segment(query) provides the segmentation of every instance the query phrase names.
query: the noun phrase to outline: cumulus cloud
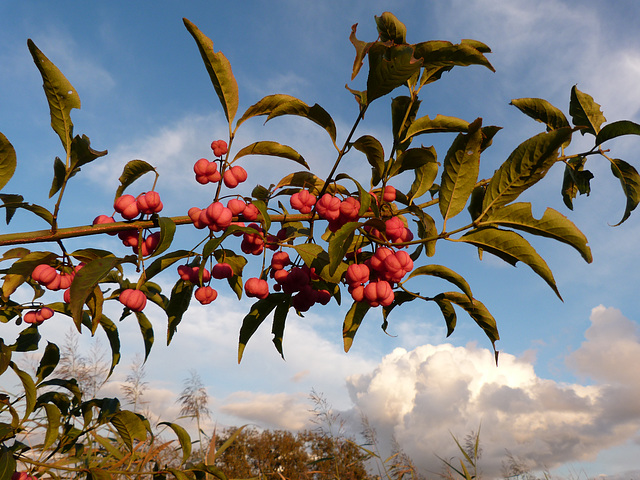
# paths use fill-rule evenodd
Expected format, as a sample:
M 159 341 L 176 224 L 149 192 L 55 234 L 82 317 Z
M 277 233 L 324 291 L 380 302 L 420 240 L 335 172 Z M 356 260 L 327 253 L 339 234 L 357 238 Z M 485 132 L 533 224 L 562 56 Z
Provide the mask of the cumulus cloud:
M 515 456 L 528 459 L 537 468 L 552 468 L 567 462 L 593 460 L 600 451 L 622 443 L 638 434 L 640 427 L 640 408 L 637 401 L 640 390 L 640 379 L 634 369 L 623 367 L 640 363 L 640 345 L 636 326 L 617 310 L 598 307 L 593 310 L 585 343 L 569 357 L 568 363 L 578 372 L 596 379 L 598 383 L 592 385 L 566 384 L 538 377 L 528 359 L 502 353 L 499 367 L 495 366 L 492 351 L 471 344 L 464 347 L 423 345 L 412 350 L 397 349 L 383 359 L 379 366 L 369 373 L 348 378 L 348 388 L 355 404 L 384 438 L 394 437 L 423 470 L 438 472 L 443 464 L 436 456 L 450 458 L 458 455 L 451 434 L 462 440 L 468 433 L 479 430 L 483 449 L 482 470 L 489 476 L 498 475 L 507 449 Z
M 226 404 L 220 407 L 221 412 L 254 422 L 262 427 L 295 430 L 303 429 L 309 424 L 309 406 L 308 395 L 301 392 L 296 394 L 281 393 L 273 394 L 246 392 L 235 392 L 225 400 Z

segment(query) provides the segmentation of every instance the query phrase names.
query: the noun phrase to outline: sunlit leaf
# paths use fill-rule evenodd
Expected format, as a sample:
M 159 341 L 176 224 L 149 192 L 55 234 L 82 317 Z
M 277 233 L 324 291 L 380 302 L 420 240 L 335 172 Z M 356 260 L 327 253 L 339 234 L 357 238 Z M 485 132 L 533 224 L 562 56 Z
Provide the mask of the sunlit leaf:
M 185 463 L 189 458 L 191 454 L 192 446 L 191 438 L 186 430 L 181 426 L 177 424 L 169 422 L 160 422 L 158 426 L 162 425 L 166 425 L 172 429 L 178 438 L 182 451 L 182 463 Z
M 131 160 L 124 166 L 123 171 L 119 179 L 120 185 L 116 191 L 115 199 L 116 199 L 122 195 L 126 188 L 146 173 L 151 172 L 157 173 L 154 167 L 148 163 L 142 160 Z
M 110 422 L 117 431 L 129 451 L 133 451 L 133 440 L 143 441 L 146 440 L 147 432 L 145 425 L 138 415 L 133 412 L 127 410 L 123 410 L 118 412 L 111 418 Z
M 297 98 L 290 95 L 280 94 L 275 94 L 266 96 L 256 103 L 248 108 L 242 116 L 236 123 L 236 130 L 244 121 L 257 116 L 268 115 L 275 109 L 285 103 L 298 100 Z
M 152 324 L 143 312 L 135 312 L 143 339 L 144 343 L 145 351 L 144 362 L 147 359 L 153 345 L 154 341 L 154 334 Z
M 187 29 L 195 40 L 206 68 L 224 111 L 229 124 L 232 123 L 237 111 L 238 105 L 238 86 L 232 71 L 231 66 L 228 60 L 221 52 L 215 53 L 212 40 L 205 35 L 191 22 L 187 19 L 183 17 L 183 21 Z
M 23 415 L 23 420 L 28 418 L 34 410 L 36 401 L 36 387 L 33 378 L 29 374 L 22 370 L 12 361 L 9 365 L 20 379 L 25 393 L 25 403 Z
M 58 437 L 60 432 L 59 431 L 61 415 L 60 409 L 54 404 L 50 403 L 45 403 L 43 406 L 45 410 L 47 419 L 47 427 L 43 444 L 42 451 L 46 450 L 54 444 Z
M 336 127 L 332 118 L 326 110 L 317 104 L 310 106 L 300 100 L 294 98 L 288 102 L 281 103 L 269 113 L 266 122 L 274 118 L 285 115 L 294 115 L 309 119 L 324 129 L 330 136 L 334 145 L 336 142 Z
M 599 133 L 600 127 L 606 120 L 598 104 L 594 100 L 591 96 L 582 92 L 574 85 L 571 91 L 570 108 L 569 112 L 576 127 L 581 127 L 581 134 L 590 133 L 595 136 Z
M 449 69 L 455 66 L 460 66 L 479 65 L 484 66 L 494 72 L 496 71 L 483 53 L 488 53 L 488 48 L 484 43 L 479 49 L 475 48 L 477 44 L 469 40 L 465 40 L 460 44 L 455 44 L 445 41 L 429 41 L 416 44 L 414 56 L 423 60 L 425 69 L 435 69 L 439 67 L 444 67 Z
M 359 72 L 363 64 L 364 58 L 367 54 L 370 48 L 373 44 L 373 42 L 368 43 L 357 39 L 356 34 L 357 24 L 353 24 L 351 29 L 351 33 L 349 39 L 354 46 L 356 50 L 356 55 L 353 66 L 351 80 L 355 78 Z M 367 104 L 366 99 L 360 105 Z
M 414 136 L 426 133 L 449 132 L 467 132 L 470 122 L 454 117 L 437 114 L 434 119 L 430 119 L 428 115 L 417 119 L 411 124 L 407 131 L 403 141 L 405 141 Z
M 6 137 L 6 136 L 0 133 L 0 191 L 5 186 L 12 177 L 16 168 L 17 162 L 15 149 Z
M 412 271 L 405 281 L 420 275 L 427 275 L 441 278 L 455 285 L 463 291 L 469 298 L 471 300 L 473 296 L 469 285 L 465 279 L 454 271 L 447 267 L 440 265 L 430 264 L 428 265 L 420 266 Z
M 538 98 L 521 98 L 519 99 L 513 99 L 510 103 L 515 106 L 521 111 L 530 117 L 539 122 L 546 124 L 548 131 L 570 126 L 563 112 L 546 100 Z
M 640 201 L 640 176 L 637 171 L 633 166 L 622 160 L 618 159 L 611 159 L 611 169 L 615 177 L 619 179 L 623 191 L 627 200 L 624 213 L 622 218 L 615 226 L 622 224 L 630 215 L 630 214 L 637 206 Z
M 157 221 L 160 228 L 160 240 L 158 245 L 156 249 L 150 257 L 154 257 L 164 252 L 171 246 L 176 230 L 176 226 L 174 222 L 171 218 L 167 217 L 159 217 Z
M 530 138 L 520 144 L 494 174 L 487 187 L 483 201 L 483 212 L 504 205 L 516 199 L 520 194 L 543 178 L 551 167 L 557 160 L 558 150 L 571 134 L 571 129 L 567 127 L 545 133 L 541 133 Z
M 519 260 L 526 264 L 546 282 L 553 290 L 560 299 L 562 299 L 556 285 L 551 271 L 546 263 L 543 259 L 529 243 L 520 235 L 512 231 L 499 229 L 491 227 L 483 227 L 471 231 L 465 234 L 458 240 L 453 240 L 471 244 L 485 251 L 495 255 L 514 266 Z
M 369 64 L 370 68 L 367 83 L 367 101 L 370 103 L 376 99 L 389 93 L 396 88 L 406 83 L 409 78 L 419 71 L 422 62 L 413 57 L 414 50 L 412 46 L 404 45 L 387 47 L 379 43 L 375 43 L 369 49 Z
M 65 152 L 70 152 L 70 147 L 73 135 L 73 124 L 71 120 L 70 113 L 71 109 L 75 108 L 80 109 L 81 105 L 80 98 L 73 86 L 53 63 L 39 50 L 30 38 L 27 42 L 29 50 L 37 67 L 40 72 L 43 79 L 43 86 L 49 104 L 51 119 L 51 126 L 61 139 Z
M 444 220 L 458 215 L 464 208 L 477 182 L 479 171 L 480 151 L 482 140 L 481 119 L 477 119 L 469 129 L 469 134 L 459 134 L 454 141 L 448 151 L 445 158 L 439 193 L 439 209 Z
M 605 125 L 598 133 L 596 137 L 596 146 L 601 144 L 608 140 L 625 135 L 640 135 L 640 125 L 636 123 L 626 120 L 621 120 Z
M 365 302 L 354 302 L 345 317 L 343 325 L 343 340 L 345 352 L 348 352 L 352 345 L 355 335 L 361 324 L 364 317 L 371 307 Z
M 384 43 L 389 41 L 398 44 L 406 43 L 406 26 L 401 22 L 390 12 L 385 12 L 380 16 L 375 16 L 375 20 L 380 39 Z
M 344 225 L 330 237 L 328 249 L 328 253 L 330 261 L 329 270 L 329 274 L 335 277 L 335 273 L 339 266 L 343 263 L 342 261 L 346 253 L 350 248 L 353 242 L 355 231 L 361 224 L 358 222 L 349 222 Z
M 329 283 L 338 283 L 341 279 L 348 266 L 344 262 L 340 262 L 333 273 L 331 273 L 330 266 L 330 259 L 329 255 L 321 246 L 316 244 L 308 243 L 294 246 L 295 250 L 309 268 L 315 268 L 315 273 L 319 275 L 323 280 Z
M 303 157 L 291 147 L 271 141 L 259 141 L 245 147 L 238 152 L 234 158 L 234 161 L 244 156 L 251 155 L 262 155 L 279 157 L 292 160 L 308 169 L 309 167 Z
M 375 172 L 379 180 L 382 176 L 384 171 L 384 152 L 381 142 L 374 137 L 369 135 L 366 135 L 359 138 L 353 143 L 353 147 L 365 154 L 369 163 Z
M 477 226 L 501 226 L 521 230 L 536 235 L 547 237 L 568 244 L 577 250 L 588 263 L 592 261 L 591 251 L 587 244 L 587 238 L 568 218 L 551 208 L 546 209 L 542 218 L 538 220 L 533 217 L 530 203 L 514 203 L 492 211 L 479 222 Z

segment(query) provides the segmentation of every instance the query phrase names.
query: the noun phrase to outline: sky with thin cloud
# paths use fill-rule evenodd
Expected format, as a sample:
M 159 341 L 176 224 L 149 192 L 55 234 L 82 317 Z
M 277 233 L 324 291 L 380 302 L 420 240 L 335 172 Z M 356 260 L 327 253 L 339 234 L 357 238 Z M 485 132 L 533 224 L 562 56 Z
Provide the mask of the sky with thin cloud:
M 608 164 L 594 159 L 587 166 L 596 174 L 589 197 L 576 198 L 573 212 L 564 207 L 560 193 L 563 169 L 556 165 L 525 199 L 538 217 L 549 206 L 568 216 L 586 235 L 595 260 L 589 265 L 572 248 L 543 239 L 531 240 L 553 271 L 563 302 L 526 265 L 511 266 L 486 254 L 481 262 L 472 246 L 457 244 L 440 245 L 432 262 L 446 264 L 467 278 L 475 295 L 495 315 L 500 331 L 500 362 L 496 368 L 490 342 L 470 318 L 460 311 L 456 331 L 449 337 L 437 306 L 412 303 L 394 309 L 385 335 L 380 312 L 369 312 L 348 354 L 342 348 L 342 321 L 350 303 L 313 308 L 301 318 L 290 313 L 284 339 L 284 360 L 273 347 L 268 321 L 250 340 L 241 363 L 237 363 L 238 330 L 251 304 L 221 285 L 214 305 L 190 307 L 169 347 L 165 345 L 166 318 L 152 306 L 146 312 L 153 323 L 157 341 L 146 364 L 146 409 L 159 419 L 173 421 L 180 415 L 176 398 L 191 369 L 199 373 L 208 390 L 212 414 L 205 428 L 251 423 L 266 428 L 300 429 L 312 426 L 310 391 L 320 392 L 356 433 L 364 415 L 387 445 L 393 437 L 424 472 L 439 472 L 442 459 L 456 456 L 455 438 L 479 431 L 484 454 L 479 465 L 487 478 L 497 477 L 508 453 L 527 462 L 534 469 L 613 480 L 640 478 L 640 372 L 638 212 L 617 228 L 627 201 Z M 495 73 L 481 67 L 456 68 L 425 90 L 420 115 L 444 114 L 504 127 L 481 159 L 481 175 L 487 178 L 520 142 L 545 129 L 508 104 L 513 98 L 543 97 L 566 113 L 573 84 L 599 102 L 608 121 L 627 119 L 640 124 L 640 5 L 634 0 L 610 2 L 563 0 L 384 1 L 154 2 L 143 7 L 129 2 L 39 2 L 29 1 L 0 4 L 0 130 L 16 148 L 19 168 L 2 193 L 22 193 L 30 202 L 51 206 L 48 196 L 53 159 L 62 154 L 59 140 L 52 131 L 42 81 L 25 44 L 29 37 L 59 67 L 80 94 L 83 109 L 71 111 L 76 133 L 89 135 L 93 149 L 110 151 L 106 157 L 84 167 L 65 193 L 60 220 L 63 225 L 89 224 L 98 214 L 110 214 L 122 167 L 131 159 L 145 159 L 161 172 L 157 185 L 168 216 L 185 215 L 189 207 L 208 205 L 213 191 L 194 182 L 192 166 L 198 158 L 211 156 L 210 141 L 228 136 L 228 126 L 194 42 L 181 21 L 184 16 L 197 25 L 229 59 L 240 88 L 240 113 L 267 94 L 284 93 L 324 107 L 334 118 L 341 143 L 359 112 L 345 85 L 364 89 L 363 75 L 351 81 L 354 50 L 348 38 L 354 23 L 362 41 L 376 38 L 374 16 L 390 9 L 407 26 L 408 41 L 477 39 L 489 45 Z M 328 173 L 336 152 L 323 129 L 297 118 L 278 118 L 263 124 L 264 118 L 247 121 L 239 130 L 233 147 L 271 139 L 296 148 L 320 177 Z M 120 323 L 123 359 L 102 393 L 119 396 L 130 365 L 144 348 L 137 324 Z M 300 165 L 264 157 L 245 157 L 241 162 L 250 174 L 243 195 L 256 185 L 274 183 Z M 377 136 L 388 150 L 391 137 L 388 95 L 373 103 L 358 133 Z M 640 136 L 611 140 L 612 155 L 637 166 Z M 44 338 L 62 342 L 72 322 L 55 317 L 40 327 Z M 366 183 L 370 167 L 357 151 L 344 158 L 345 171 Z M 26 212 L 18 212 L 3 232 L 46 228 Z M 201 234 L 188 226 L 179 228 L 175 246 L 192 249 Z M 453 135 L 421 136 L 423 145 L 434 144 L 442 161 Z M 124 254 L 128 251 L 112 237 L 91 237 L 91 246 Z M 178 275 L 171 271 L 155 279 L 169 291 Z M 573 139 L 572 153 L 591 146 L 578 134 Z M 130 189 L 149 190 L 153 179 L 144 178 Z M 426 281 L 415 288 L 440 289 L 443 283 Z M 85 239 L 66 242 L 68 250 L 85 245 Z M 399 177 L 396 186 L 405 189 L 412 179 Z M 118 319 L 120 309 L 114 304 L 106 312 Z M 15 327 L 3 324 L 4 337 L 14 334 Z M 85 334 L 80 344 L 89 349 L 91 342 Z

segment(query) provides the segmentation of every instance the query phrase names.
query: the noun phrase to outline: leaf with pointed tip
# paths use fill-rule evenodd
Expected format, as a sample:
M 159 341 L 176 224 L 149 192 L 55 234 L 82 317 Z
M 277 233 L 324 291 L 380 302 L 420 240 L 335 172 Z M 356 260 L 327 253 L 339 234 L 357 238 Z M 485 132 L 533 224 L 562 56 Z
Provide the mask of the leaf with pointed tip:
M 145 348 L 145 352 L 144 361 L 147 359 L 154 342 L 154 335 L 153 328 L 151 323 L 143 312 L 135 312 L 143 339 Z
M 51 374 L 58 364 L 60 357 L 60 352 L 58 347 L 55 343 L 48 342 L 40 362 L 37 370 L 36 375 L 38 382 L 40 382 L 45 378 Z
M 407 195 L 407 200 L 411 204 L 414 200 L 419 198 L 430 190 L 434 183 L 438 172 L 438 163 L 434 158 L 434 162 L 427 163 L 415 169 L 415 178 Z
M 236 130 L 244 121 L 257 116 L 268 115 L 279 106 L 285 103 L 298 100 L 296 98 L 290 95 L 280 94 L 275 94 L 266 96 L 256 103 L 248 108 L 242 116 L 236 123 Z
M 70 171 L 74 172 L 82 166 L 91 162 L 98 158 L 105 156 L 108 152 L 106 150 L 102 151 L 98 151 L 91 148 L 90 143 L 90 139 L 85 135 L 80 136 L 76 135 L 73 139 L 71 144 L 70 165 Z
M 158 426 L 162 425 L 166 425 L 172 429 L 178 438 L 182 451 L 182 463 L 186 462 L 190 456 L 192 448 L 192 444 L 191 439 L 187 431 L 181 426 L 177 424 L 170 422 L 160 422 Z
M 586 157 L 576 157 L 568 160 L 565 166 L 562 187 L 562 193 L 563 201 L 568 208 L 573 210 L 573 200 L 578 193 L 590 195 L 590 180 L 595 176 L 589 171 L 583 169 L 586 162 Z
M 205 35 L 191 22 L 187 18 L 182 18 L 185 26 L 196 42 L 202 58 L 214 88 L 222 105 L 225 115 L 230 125 L 232 123 L 237 111 L 239 99 L 238 92 L 238 86 L 232 71 L 230 63 L 226 57 L 221 52 L 215 53 L 212 40 Z
M 438 296 L 433 299 L 433 300 L 439 307 L 444 317 L 447 328 L 447 338 L 454 332 L 457 322 L 457 318 L 454 307 L 450 301 L 442 297 Z
M 439 277 L 455 285 L 463 291 L 469 298 L 471 300 L 473 297 L 470 287 L 466 280 L 459 274 L 447 267 L 441 265 L 429 264 L 417 268 L 412 271 L 405 281 L 406 281 L 419 275 L 427 275 Z
M 633 166 L 622 160 L 618 159 L 611 159 L 611 170 L 615 177 L 619 179 L 623 191 L 627 200 L 624 214 L 621 220 L 615 226 L 622 224 L 630 215 L 630 214 L 637 206 L 640 201 L 640 176 L 637 171 Z
M 403 304 L 407 302 L 415 300 L 418 297 L 408 292 L 400 290 L 401 291 L 394 292 L 394 299 L 392 303 L 388 306 L 383 306 L 382 311 L 383 316 L 383 320 L 382 329 L 386 332 L 388 325 L 388 317 L 391 312 L 394 308 Z
M 253 304 L 249 313 L 244 317 L 239 336 L 238 363 L 240 363 L 247 343 L 252 336 L 261 324 L 266 318 L 283 300 L 288 302 L 290 300 L 284 298 L 290 296 L 282 293 L 271 293 L 267 298 L 259 300 Z
M 0 133 L 0 191 L 5 186 L 12 177 L 15 171 L 17 163 L 16 153 L 14 148 L 4 134 Z
M 160 240 L 158 245 L 156 249 L 153 253 L 149 258 L 154 257 L 164 252 L 171 246 L 176 230 L 176 226 L 174 222 L 171 218 L 167 217 L 159 217 L 157 221 L 160 227 Z
M 20 195 L 14 194 L 0 194 L 0 199 L 3 203 L 2 207 L 6 208 L 6 223 L 8 226 L 10 222 L 17 209 L 23 204 L 24 197 Z
M 512 231 L 499 229 L 492 227 L 484 227 L 475 229 L 465 234 L 459 239 L 453 241 L 469 243 L 483 250 L 495 255 L 514 266 L 519 260 L 526 264 L 547 283 L 561 300 L 563 300 L 558 290 L 552 273 L 544 260 L 528 242 L 520 235 Z
M 168 319 L 167 340 L 167 345 L 169 345 L 185 312 L 187 310 L 193 294 L 194 286 L 190 283 L 184 282 L 183 280 L 179 279 L 172 289 L 170 298 L 166 310 Z
M 422 61 L 413 57 L 414 50 L 413 46 L 405 45 L 400 45 L 388 47 L 376 42 L 370 47 L 368 52 L 370 69 L 367 81 L 367 100 L 369 104 L 375 100 L 389 93 L 396 88 L 406 83 L 421 67 Z
M 176 250 L 178 251 L 171 252 L 161 257 L 155 259 L 153 263 L 146 268 L 145 271 L 147 281 L 162 271 L 175 263 L 180 260 L 192 256 L 192 252 L 184 250 Z
M 480 156 L 480 150 L 482 142 L 481 118 L 471 124 L 468 134 L 459 134 L 450 147 L 445 157 L 439 193 L 439 208 L 444 220 L 454 217 L 463 211 L 478 179 Z
M 591 251 L 587 244 L 587 238 L 568 218 L 551 208 L 546 209 L 541 219 L 534 219 L 530 203 L 516 203 L 504 206 L 491 212 L 478 223 L 478 227 L 489 226 L 502 226 L 524 231 L 536 235 L 547 237 L 567 244 L 575 248 L 588 263 L 592 262 Z
M 570 108 L 569 112 L 576 127 L 580 127 L 582 135 L 586 133 L 590 133 L 595 136 L 599 133 L 600 127 L 606 120 L 598 104 L 594 100 L 591 96 L 582 92 L 574 85 L 571 91 Z
M 381 42 L 387 42 L 389 41 L 398 44 L 406 43 L 406 26 L 401 22 L 392 14 L 389 12 L 385 12 L 380 16 L 374 16 Z
M 371 196 L 368 191 L 364 189 L 360 183 L 355 179 L 349 175 L 344 173 L 340 173 L 342 174 L 337 175 L 335 179 L 337 181 L 344 179 L 349 179 L 355 184 L 358 191 L 358 200 L 360 203 L 359 215 L 362 216 L 369 210 L 371 203 Z
M 404 138 L 407 130 L 415 120 L 421 101 L 417 99 L 413 99 L 408 96 L 399 96 L 392 99 L 391 106 L 392 125 L 393 139 L 396 151 L 404 152 L 410 145 L 410 138 Z
M 369 164 L 370 164 L 378 178 L 381 179 L 384 171 L 384 152 L 381 142 L 374 137 L 369 135 L 364 135 L 357 139 L 352 146 L 366 155 Z
M 131 160 L 124 166 L 123 171 L 119 179 L 121 185 L 117 188 L 115 197 L 116 199 L 120 197 L 127 187 L 143 175 L 149 172 L 153 172 L 157 173 L 154 167 L 148 163 L 142 160 Z
M 351 32 L 349 39 L 354 46 L 356 50 L 356 55 L 353 66 L 351 80 L 355 78 L 359 72 L 363 64 L 364 58 L 367 54 L 370 48 L 373 44 L 373 42 L 368 43 L 357 39 L 356 36 L 357 23 L 352 25 Z M 366 104 L 366 100 L 362 104 Z
M 371 307 L 367 302 L 354 302 L 345 317 L 343 325 L 343 340 L 345 352 L 348 352 L 352 345 L 355 335 L 361 324 L 364 317 Z
M 36 402 L 36 387 L 33 378 L 29 374 L 22 370 L 12 361 L 11 361 L 9 365 L 20 379 L 25 392 L 25 403 L 23 416 L 23 420 L 28 418 L 34 410 Z
M 445 300 L 453 303 L 463 308 L 482 329 L 490 340 L 495 352 L 495 342 L 499 340 L 499 335 L 496 322 L 486 307 L 479 301 L 475 299 L 471 302 L 467 296 L 457 292 L 444 292 L 435 297 L 436 301 Z
M 261 155 L 281 157 L 292 160 L 309 169 L 308 165 L 302 156 L 291 147 L 271 141 L 259 141 L 245 147 L 238 152 L 234 158 L 233 162 L 246 155 Z
M 343 263 L 343 259 L 346 253 L 350 248 L 353 242 L 355 231 L 362 224 L 358 222 L 349 222 L 344 225 L 330 237 L 328 249 L 328 253 L 330 261 L 329 268 L 329 274 L 335 276 L 335 273 L 338 268 Z
M 469 125 L 467 121 L 454 117 L 437 114 L 434 119 L 430 119 L 429 116 L 423 116 L 413 122 L 408 129 L 403 142 L 414 136 L 426 133 L 449 132 L 467 132 Z
M 17 468 L 17 463 L 14 457 L 12 452 L 3 445 L 0 448 L 0 480 L 11 480 Z
M 143 421 L 142 421 L 138 415 L 131 411 L 125 410 L 121 410 L 111 417 L 110 422 L 116 430 L 129 451 L 133 451 L 133 440 L 144 441 L 147 437 L 147 431 Z
M 513 99 L 510 104 L 516 107 L 521 111 L 530 117 L 539 122 L 546 124 L 548 131 L 570 126 L 563 112 L 546 100 L 538 98 L 521 98 L 519 99 Z
M 484 66 L 494 72 L 496 70 L 482 53 L 488 53 L 488 47 L 483 43 L 479 50 L 474 42 L 469 40 L 465 40 L 460 44 L 453 44 L 447 41 L 429 41 L 416 44 L 414 56 L 423 60 L 425 68 L 432 69 L 442 67 L 450 69 L 456 66 L 462 66 L 479 65 Z
M 109 342 L 112 354 L 112 359 L 110 369 L 107 376 L 111 375 L 115 367 L 119 362 L 121 357 L 120 352 L 120 342 L 118 333 L 116 325 L 107 317 L 102 314 L 99 324 L 105 333 Z
M 571 136 L 571 129 L 567 127 L 553 131 L 539 134 L 526 140 L 517 147 L 494 174 L 487 186 L 483 201 L 483 211 L 487 213 L 488 209 L 497 208 L 514 200 L 524 191 L 536 183 L 544 177 L 553 164 L 557 161 L 558 149 Z
M 50 107 L 51 125 L 60 138 L 65 152 L 69 153 L 73 135 L 73 124 L 71 120 L 70 113 L 71 109 L 75 108 L 80 109 L 81 105 L 79 95 L 71 84 L 55 65 L 40 51 L 30 38 L 27 42 L 29 50 L 37 67 L 40 72 L 43 79 L 43 86 Z
M 438 166 L 436 159 L 436 152 L 434 146 L 428 147 L 412 148 L 405 151 L 397 157 L 390 169 L 388 175 L 389 178 L 408 170 L 415 170 L 426 165 L 429 165 L 430 171 L 434 173 L 434 179 L 437 174 Z
M 288 102 L 282 103 L 273 109 L 269 114 L 265 123 L 274 118 L 285 115 L 293 115 L 302 117 L 310 120 L 324 129 L 329 134 L 335 146 L 337 136 L 335 123 L 332 118 L 326 110 L 317 104 L 310 106 L 300 100 L 294 98 Z
M 493 138 L 502 128 L 497 126 L 485 126 L 487 127 L 482 127 L 483 139 L 481 148 L 481 152 L 487 149 L 492 144 Z
M 122 258 L 111 256 L 96 259 L 88 263 L 76 273 L 70 288 L 70 309 L 72 317 L 79 332 L 81 327 L 83 306 L 100 281 L 115 267 L 125 262 Z
M 12 350 L 19 352 L 23 352 L 34 351 L 38 349 L 38 344 L 41 337 L 37 327 L 33 325 L 21 331 L 18 337 L 13 345 L 11 345 Z
M 43 406 L 45 410 L 47 419 L 47 427 L 43 444 L 42 449 L 46 450 L 53 445 L 59 436 L 59 431 L 61 415 L 60 409 L 54 403 L 45 403 Z
M 66 167 L 64 163 L 59 157 L 55 157 L 53 168 L 54 173 L 51 187 L 49 193 L 49 198 L 53 197 L 62 187 L 64 183 L 67 174 Z
M 286 320 L 291 304 L 291 296 L 288 294 L 288 298 L 284 296 L 284 300 L 276 306 L 272 326 L 272 334 L 273 336 L 272 341 L 275 347 L 284 360 L 283 345 L 283 339 Z
M 597 146 L 608 140 L 625 135 L 640 135 L 640 125 L 631 121 L 625 120 L 621 120 L 606 125 L 597 133 L 595 146 Z

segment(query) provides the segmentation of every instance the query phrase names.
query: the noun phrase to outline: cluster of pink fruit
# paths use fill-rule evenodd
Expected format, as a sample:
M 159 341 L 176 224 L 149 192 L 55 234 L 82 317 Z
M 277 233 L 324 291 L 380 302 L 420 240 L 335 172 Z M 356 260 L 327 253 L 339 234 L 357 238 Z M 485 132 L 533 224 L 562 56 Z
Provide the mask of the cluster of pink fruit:
M 32 279 L 40 285 L 51 291 L 55 291 L 64 290 L 63 298 L 66 303 L 70 303 L 70 287 L 76 273 L 81 269 L 84 264 L 80 264 L 75 267 L 67 272 L 60 272 L 49 264 L 40 264 L 35 267 L 31 274 Z M 50 307 L 42 307 L 35 310 L 31 310 L 24 315 L 23 319 L 26 323 L 33 324 L 40 324 L 53 316 L 54 312 Z
M 206 268 L 202 268 L 202 278 L 200 278 L 200 267 L 187 265 L 182 265 L 178 267 L 178 273 L 183 281 L 191 283 L 198 286 L 195 292 L 194 296 L 201 304 L 206 305 L 214 301 L 218 295 L 217 291 L 209 285 L 203 285 L 210 282 L 211 278 L 220 279 L 230 279 L 234 274 L 232 267 L 228 263 L 220 262 L 215 265 L 210 273 Z

